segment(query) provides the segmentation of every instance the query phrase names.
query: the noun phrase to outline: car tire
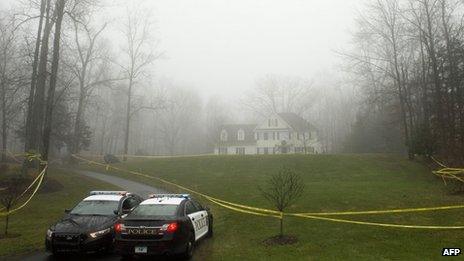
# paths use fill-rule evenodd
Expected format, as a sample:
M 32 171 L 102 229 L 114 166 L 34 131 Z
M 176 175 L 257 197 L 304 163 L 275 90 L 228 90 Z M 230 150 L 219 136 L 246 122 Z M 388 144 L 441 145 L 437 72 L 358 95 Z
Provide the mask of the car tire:
M 208 230 L 207 237 L 209 238 L 213 237 L 213 220 L 214 219 L 210 218 L 208 226 Z
M 181 254 L 181 258 L 184 260 L 190 260 L 193 256 L 193 254 L 195 246 L 195 241 L 194 232 L 192 232 L 192 235 L 186 245 L 186 247 L 185 252 Z

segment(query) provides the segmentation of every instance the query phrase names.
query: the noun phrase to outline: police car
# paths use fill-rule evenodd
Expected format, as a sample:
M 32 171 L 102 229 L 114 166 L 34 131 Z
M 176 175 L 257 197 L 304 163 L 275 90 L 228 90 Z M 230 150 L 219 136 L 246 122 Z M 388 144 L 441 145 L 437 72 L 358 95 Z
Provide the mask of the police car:
M 114 239 L 114 224 L 120 217 L 129 214 L 143 199 L 137 195 L 123 191 L 91 191 L 90 195 L 70 210 L 65 210 L 66 215 L 59 221 L 53 225 L 47 230 L 46 235 L 45 243 L 47 251 L 56 254 L 75 252 L 85 253 L 103 251 L 111 249 Z
M 115 224 L 115 252 L 127 258 L 132 256 L 157 255 L 171 255 L 178 256 L 188 259 L 192 257 L 196 242 L 206 237 L 211 237 L 213 233 L 213 217 L 209 210 L 188 195 L 172 194 L 156 194 L 144 201 L 129 214 L 125 217 Z

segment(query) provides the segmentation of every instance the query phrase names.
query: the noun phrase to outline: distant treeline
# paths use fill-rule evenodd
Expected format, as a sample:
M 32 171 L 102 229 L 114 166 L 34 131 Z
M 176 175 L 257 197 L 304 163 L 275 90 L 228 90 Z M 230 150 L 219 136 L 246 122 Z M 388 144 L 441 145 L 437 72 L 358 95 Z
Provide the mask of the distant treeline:
M 357 29 L 354 34 L 355 44 L 354 51 L 346 54 L 351 70 L 355 74 L 365 99 L 352 132 L 346 143 L 347 150 L 362 152 L 377 152 L 381 151 L 400 152 L 405 150 L 412 159 L 415 155 L 436 156 L 453 164 L 464 163 L 464 45 L 463 2 L 455 0 L 376 0 L 367 2 L 365 9 L 357 20 Z

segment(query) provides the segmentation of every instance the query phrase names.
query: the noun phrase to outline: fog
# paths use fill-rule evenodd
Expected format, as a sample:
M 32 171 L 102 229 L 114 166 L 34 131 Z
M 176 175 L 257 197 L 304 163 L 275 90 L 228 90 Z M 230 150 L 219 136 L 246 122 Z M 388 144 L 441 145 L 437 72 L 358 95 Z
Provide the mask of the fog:
M 442 109 L 448 108 L 453 116 L 451 128 L 460 129 L 460 99 L 441 97 L 440 82 L 450 80 L 436 73 L 439 67 L 446 68 L 447 60 L 454 64 L 452 52 L 442 59 L 436 55 L 445 53 L 429 48 L 430 43 L 417 32 L 439 32 L 428 36 L 440 48 L 452 42 L 446 35 L 460 35 L 460 1 L 442 1 L 442 6 L 429 7 L 427 1 L 415 0 L 350 1 L 336 0 L 327 1 L 163 0 L 156 1 L 58 0 L 50 2 L 51 23 L 39 32 L 48 33 L 48 38 L 37 39 L 41 1 L 35 0 L 7 1 L 0 2 L 5 65 L 0 69 L 6 73 L 2 83 L 12 88 L 4 90 L 4 107 L 2 144 L 4 150 L 43 149 L 41 143 L 48 144 L 47 123 L 50 130 L 52 155 L 64 155 L 84 151 L 88 153 L 145 154 L 186 154 L 213 153 L 217 147 L 220 129 L 226 124 L 259 124 L 268 117 L 282 113 L 293 113 L 312 127 L 319 153 L 362 152 L 390 152 L 415 154 L 440 153 L 440 146 L 432 148 L 422 135 L 441 136 L 439 130 L 448 119 Z M 62 29 L 56 26 L 60 3 L 64 4 Z M 30 81 L 25 80 L 18 84 L 14 79 L 27 79 L 31 67 L 37 70 Z M 433 11 L 434 17 L 422 18 L 422 10 Z M 433 28 L 421 28 L 424 18 Z M 444 107 L 434 108 L 435 98 Z M 450 87 L 459 97 L 458 86 Z M 418 75 L 419 63 L 422 67 L 422 79 Z M 419 134 L 423 128 L 430 130 L 426 134 Z M 438 20 L 440 14 L 446 14 L 446 19 Z M 461 139 L 460 131 L 456 131 L 456 139 Z M 427 57 L 436 62 L 427 64 Z M 440 118 L 441 123 L 435 123 L 435 118 Z
M 312 78 L 317 74 L 327 70 L 336 70 L 341 58 L 335 51 L 345 50 L 350 43 L 350 33 L 353 29 L 355 16 L 360 9 L 361 0 L 347 1 L 340 0 L 318 1 L 293 0 L 289 1 L 254 1 L 200 0 L 196 1 L 180 0 L 143 1 L 137 0 L 132 2 L 138 5 L 142 3 L 151 14 L 155 24 L 155 34 L 160 43 L 159 47 L 165 54 L 165 58 L 154 66 L 156 76 L 173 78 L 196 88 L 206 97 L 214 95 L 237 98 L 244 92 L 254 86 L 257 79 L 267 74 L 278 74 Z M 99 14 L 101 21 L 116 21 L 126 8 L 127 1 L 107 1 L 101 7 Z M 117 46 L 118 37 L 106 34 L 106 37 Z M 1 3 L 5 5 L 16 1 L 6 0 Z
M 355 1 L 243 1 L 212 1 L 151 1 L 150 6 L 154 11 L 161 41 L 160 48 L 166 52 L 167 58 L 158 64 L 158 73 L 191 84 L 206 95 L 222 95 L 226 97 L 236 97 L 254 86 L 256 79 L 267 74 L 280 74 L 311 78 L 320 71 L 331 69 L 340 61 L 334 51 L 342 49 L 349 43 L 349 29 L 353 22 L 353 16 L 356 10 Z

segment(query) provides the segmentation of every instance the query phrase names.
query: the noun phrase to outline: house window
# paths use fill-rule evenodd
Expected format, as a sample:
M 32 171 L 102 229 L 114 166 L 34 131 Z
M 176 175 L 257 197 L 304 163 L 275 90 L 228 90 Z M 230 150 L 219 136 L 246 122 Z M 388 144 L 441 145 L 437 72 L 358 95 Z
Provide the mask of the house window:
M 245 140 L 245 134 L 244 130 L 240 129 L 237 134 L 237 139 L 238 141 L 242 141 Z
M 242 148 L 236 148 L 236 154 L 239 155 L 244 155 L 245 153 L 245 148 L 241 147 Z
M 279 140 L 280 140 L 280 134 L 278 131 L 276 134 L 276 139 Z
M 227 147 L 220 147 L 219 150 L 219 154 L 222 155 L 227 155 L 228 154 L 228 150 Z
M 278 120 L 276 118 L 274 121 L 276 128 L 278 125 Z
M 227 131 L 226 130 L 222 130 L 220 137 L 221 141 L 227 141 L 228 137 Z
M 266 146 L 266 148 L 264 148 L 264 154 L 269 154 L 269 150 Z
M 269 139 L 268 134 L 269 133 L 263 133 L 264 137 L 264 140 L 268 140 Z
M 268 127 L 271 127 L 271 119 L 268 119 Z
M 276 140 L 276 134 L 277 133 L 273 132 L 273 140 Z

